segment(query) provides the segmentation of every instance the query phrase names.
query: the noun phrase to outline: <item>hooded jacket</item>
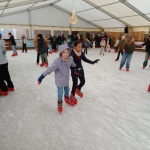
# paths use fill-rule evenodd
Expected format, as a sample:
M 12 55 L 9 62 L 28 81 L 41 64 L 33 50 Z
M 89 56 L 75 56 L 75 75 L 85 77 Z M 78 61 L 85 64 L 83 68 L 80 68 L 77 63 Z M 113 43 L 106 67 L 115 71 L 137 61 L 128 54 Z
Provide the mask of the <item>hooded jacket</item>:
M 2 40 L 0 40 L 0 65 L 2 65 L 8 63 L 6 55 L 6 51 L 5 42 Z
M 38 51 L 40 54 L 47 53 L 46 43 L 44 39 L 38 39 Z
M 51 72 L 55 71 L 55 84 L 59 87 L 65 87 L 69 85 L 70 71 L 70 67 L 73 66 L 71 67 L 76 67 L 76 64 L 74 62 L 72 57 L 70 55 L 68 62 L 64 61 L 61 57 L 59 57 L 58 58 L 54 60 L 54 63 L 50 66 L 48 68 L 43 74 L 43 76 L 48 76 L 46 75 L 53 73 Z M 59 56 L 60 56 L 60 55 L 64 50 L 69 49 L 65 44 L 60 46 L 59 46 L 58 50 Z
M 12 45 L 16 45 L 16 44 L 13 34 L 12 36 L 11 34 L 10 39 Z

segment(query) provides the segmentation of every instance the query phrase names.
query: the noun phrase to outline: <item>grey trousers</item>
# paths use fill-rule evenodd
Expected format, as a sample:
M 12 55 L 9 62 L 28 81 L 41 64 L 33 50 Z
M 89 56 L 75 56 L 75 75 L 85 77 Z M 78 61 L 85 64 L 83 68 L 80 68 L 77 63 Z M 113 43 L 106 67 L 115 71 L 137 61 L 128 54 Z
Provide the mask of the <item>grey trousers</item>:
M 48 63 L 47 54 L 48 53 L 42 53 L 44 54 L 40 54 L 42 62 L 43 63 L 44 62 Z

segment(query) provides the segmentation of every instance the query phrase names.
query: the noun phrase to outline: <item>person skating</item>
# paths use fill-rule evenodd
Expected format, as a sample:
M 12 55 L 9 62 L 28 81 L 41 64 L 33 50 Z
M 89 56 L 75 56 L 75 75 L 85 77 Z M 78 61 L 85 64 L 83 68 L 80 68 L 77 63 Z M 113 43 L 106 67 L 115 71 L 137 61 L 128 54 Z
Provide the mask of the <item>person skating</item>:
M 5 43 L 2 39 L 2 35 L 0 33 L 0 95 L 8 95 L 8 91 L 14 91 L 14 86 L 11 80 L 10 75 L 8 69 L 8 61 L 6 55 L 6 50 Z M 5 82 L 5 80 L 7 82 L 7 86 Z
M 38 35 L 36 35 L 36 36 L 33 42 L 34 42 L 34 46 L 36 50 L 37 54 L 37 60 L 36 61 L 37 65 L 39 65 L 40 55 L 39 51 L 38 50 Z
M 121 53 L 122 57 L 123 55 L 123 50 L 125 42 L 125 36 L 122 36 L 118 46 L 118 54 L 116 59 L 114 60 L 117 61 L 118 61 Z
M 22 44 L 23 48 L 22 53 L 24 53 L 24 49 L 27 54 L 27 47 L 26 46 L 27 40 L 25 35 L 22 35 Z
M 84 52 L 84 54 L 88 55 L 87 54 L 87 48 L 89 47 L 90 43 L 90 42 L 86 37 L 83 42 Z
M 48 66 L 47 52 L 46 41 L 44 39 L 42 34 L 38 34 L 38 51 L 40 54 L 42 62 L 40 65 L 40 67 L 43 67 L 45 65 L 47 68 Z
M 114 51 L 116 54 L 118 51 L 119 42 L 120 42 L 119 38 L 116 38 L 114 45 L 115 50 Z
M 13 52 L 12 56 L 18 56 L 18 54 L 16 50 L 16 43 L 14 37 L 11 33 L 8 33 L 9 39 L 11 43 Z
M 72 88 L 71 94 L 70 95 L 70 99 L 77 102 L 77 100 L 75 96 L 75 93 L 81 97 L 81 98 L 83 97 L 83 93 L 81 92 L 81 88 L 84 86 L 85 82 L 84 70 L 82 65 L 82 61 L 80 60 L 82 60 L 87 63 L 92 64 L 98 63 L 99 59 L 94 60 L 96 61 L 92 61 L 88 59 L 87 59 L 82 51 L 82 45 L 81 41 L 77 40 L 78 41 L 74 41 L 74 47 L 72 51 L 71 52 L 71 56 L 72 56 L 74 61 L 76 65 L 78 74 L 73 70 L 75 69 L 71 67 L 71 74 L 73 83 Z M 78 86 L 78 79 L 80 80 L 80 84 Z
M 102 38 L 100 44 L 101 48 L 100 46 L 100 55 L 103 53 L 104 56 L 104 50 L 106 46 L 106 42 L 105 38 Z
M 48 68 L 38 79 L 38 83 L 40 84 L 45 77 L 46 76 L 49 74 L 50 74 L 55 71 L 55 83 L 57 87 L 58 93 L 58 111 L 61 113 L 63 110 L 63 105 L 62 107 L 63 101 L 63 90 L 65 91 L 64 98 L 65 102 L 70 105 L 73 106 L 74 106 L 74 101 L 72 101 L 69 97 L 69 85 L 70 69 L 71 65 L 74 72 L 77 72 L 76 65 L 74 62 L 72 57 L 70 56 L 69 55 L 69 47 L 68 47 L 64 44 L 65 45 L 60 45 L 58 49 L 59 57 L 53 61 L 55 62 L 50 66 Z
M 141 45 L 141 46 L 145 46 L 146 44 L 146 50 L 145 59 L 143 65 L 143 69 L 147 66 L 149 57 L 150 57 L 150 35 L 148 39 L 146 42 Z
M 129 71 L 131 59 L 134 51 L 136 50 L 134 49 L 138 46 L 134 43 L 134 36 L 133 38 L 132 36 L 128 38 L 126 43 L 124 45 L 123 52 L 123 56 L 121 61 L 119 70 L 121 70 L 125 63 L 126 61 L 126 71 Z

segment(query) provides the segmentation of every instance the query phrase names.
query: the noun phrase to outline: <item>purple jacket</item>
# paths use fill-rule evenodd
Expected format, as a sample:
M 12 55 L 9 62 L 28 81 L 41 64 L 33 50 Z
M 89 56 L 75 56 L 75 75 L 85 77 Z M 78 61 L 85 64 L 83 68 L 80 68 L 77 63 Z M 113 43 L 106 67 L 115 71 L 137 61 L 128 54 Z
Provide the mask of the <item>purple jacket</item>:
M 70 71 L 70 67 L 73 66 L 71 67 L 76 67 L 76 65 L 73 60 L 73 57 L 70 56 L 70 58 L 68 62 L 65 62 L 64 59 L 63 61 L 61 57 L 59 57 L 56 59 L 55 59 L 53 64 L 47 68 L 47 69 L 43 74 L 43 76 L 48 76 L 46 75 L 53 73 L 51 72 L 55 71 L 55 84 L 59 87 L 65 87 L 69 85 Z M 61 45 L 58 51 L 59 52 L 59 56 L 61 52 L 68 48 L 69 47 L 64 46 L 66 45 Z

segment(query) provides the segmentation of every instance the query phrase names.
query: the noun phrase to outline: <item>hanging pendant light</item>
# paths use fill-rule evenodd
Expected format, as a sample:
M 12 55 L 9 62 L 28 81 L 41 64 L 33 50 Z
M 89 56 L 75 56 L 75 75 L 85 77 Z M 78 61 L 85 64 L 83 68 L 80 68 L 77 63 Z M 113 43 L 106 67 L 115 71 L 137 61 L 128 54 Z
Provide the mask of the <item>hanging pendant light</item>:
M 76 24 L 78 21 L 78 19 L 75 12 L 74 5 L 74 0 L 73 1 L 73 8 L 72 15 L 68 18 L 70 19 L 68 19 L 71 24 Z

